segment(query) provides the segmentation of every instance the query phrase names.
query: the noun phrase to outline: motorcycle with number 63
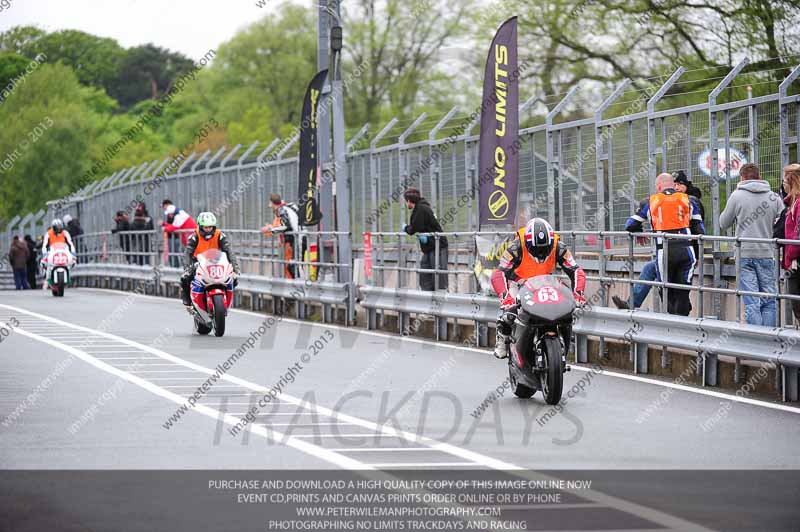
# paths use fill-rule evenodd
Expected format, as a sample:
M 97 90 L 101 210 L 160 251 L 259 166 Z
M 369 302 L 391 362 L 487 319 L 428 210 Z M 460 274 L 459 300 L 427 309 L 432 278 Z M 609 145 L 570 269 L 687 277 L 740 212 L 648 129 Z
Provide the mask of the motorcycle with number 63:
M 513 326 L 509 359 L 509 381 L 513 392 L 517 397 L 531 398 L 537 390 L 541 390 L 547 404 L 556 405 L 561 399 L 563 384 L 563 373 L 570 370 L 566 360 L 566 351 L 563 336 L 570 333 L 576 303 L 571 290 L 551 274 L 529 278 L 519 286 L 516 298 L 516 304 L 503 315 Z
M 217 249 L 210 249 L 196 256 L 198 261 L 195 276 L 191 283 L 191 296 L 195 330 L 202 335 L 208 335 L 213 329 L 215 336 L 220 337 L 224 335 L 227 312 L 233 301 L 234 284 L 234 270 L 228 259 L 227 254 Z

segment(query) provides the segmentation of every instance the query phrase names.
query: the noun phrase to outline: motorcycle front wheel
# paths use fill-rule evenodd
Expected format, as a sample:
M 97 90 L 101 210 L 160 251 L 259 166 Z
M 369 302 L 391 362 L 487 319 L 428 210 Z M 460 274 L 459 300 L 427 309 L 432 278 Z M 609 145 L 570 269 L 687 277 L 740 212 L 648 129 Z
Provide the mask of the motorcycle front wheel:
M 224 300 L 224 296 L 221 294 L 217 294 L 213 296 L 214 318 L 214 328 L 215 336 L 222 337 L 225 332 L 225 324 L 226 312 Z
M 560 401 L 562 394 L 563 384 L 562 349 L 560 340 L 558 336 L 546 336 L 544 339 L 544 346 L 546 353 L 546 371 L 542 375 L 543 393 L 547 404 L 554 405 Z

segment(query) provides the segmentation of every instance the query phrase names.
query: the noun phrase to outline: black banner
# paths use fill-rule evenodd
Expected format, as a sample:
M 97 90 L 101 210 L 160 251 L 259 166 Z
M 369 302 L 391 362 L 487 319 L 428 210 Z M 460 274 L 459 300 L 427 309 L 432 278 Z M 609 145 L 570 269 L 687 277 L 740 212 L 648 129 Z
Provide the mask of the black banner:
M 308 86 L 303 103 L 300 129 L 298 194 L 300 211 L 299 216 L 299 223 L 303 226 L 310 226 L 317 225 L 321 218 L 321 213 L 317 198 L 318 184 L 319 162 L 317 140 L 317 113 L 321 92 L 327 76 L 328 70 L 322 70 L 316 74 Z
M 519 167 L 518 152 L 514 147 L 519 133 L 519 103 L 517 55 L 517 17 L 512 17 L 501 25 L 494 38 L 486 61 L 483 91 L 483 111 L 481 115 L 479 161 L 480 188 L 479 193 L 480 227 L 489 224 L 515 224 Z M 486 102 L 494 102 L 491 107 Z

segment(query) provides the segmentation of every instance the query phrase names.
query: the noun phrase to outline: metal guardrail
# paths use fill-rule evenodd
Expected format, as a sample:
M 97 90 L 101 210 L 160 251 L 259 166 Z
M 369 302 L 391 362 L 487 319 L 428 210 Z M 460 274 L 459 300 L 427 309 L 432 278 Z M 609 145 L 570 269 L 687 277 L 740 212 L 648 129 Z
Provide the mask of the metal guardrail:
M 588 363 L 588 338 L 593 337 L 626 341 L 634 346 L 634 372 L 648 374 L 648 350 L 650 346 L 696 351 L 701 358 L 702 381 L 705 386 L 715 386 L 718 382 L 718 355 L 726 355 L 741 359 L 773 364 L 779 368 L 784 401 L 799 401 L 798 380 L 800 364 L 800 331 L 793 329 L 778 329 L 727 322 L 706 318 L 699 319 L 644 311 L 628 311 L 598 307 L 576 310 L 573 332 L 576 338 L 575 353 L 577 363 Z M 498 298 L 477 295 L 469 296 L 439 292 L 427 292 L 362 286 L 359 290 L 361 295 L 359 304 L 368 310 L 368 329 L 378 329 L 378 310 L 398 311 L 398 333 L 407 334 L 420 326 L 410 324 L 410 315 L 433 317 L 436 321 L 437 340 L 441 339 L 443 318 L 454 318 L 472 320 L 479 335 L 486 335 L 486 324 L 495 322 L 499 306 Z M 485 336 L 477 341 L 477 345 L 485 345 Z
M 724 355 L 771 364 L 779 368 L 784 401 L 798 401 L 798 369 L 800 365 L 800 331 L 795 329 L 771 328 L 727 322 L 706 318 L 694 319 L 681 316 L 639 311 L 629 311 L 596 307 L 587 311 L 578 311 L 573 330 L 576 336 L 576 360 L 580 363 L 588 363 L 588 337 L 593 336 L 627 341 L 635 346 L 634 371 L 640 373 L 648 373 L 648 345 L 667 346 L 671 348 L 696 351 L 701 359 L 697 367 L 702 371 L 702 383 L 710 387 L 718 384 L 718 355 Z
M 259 231 L 227 231 L 243 269 L 237 292 L 250 294 L 253 307 L 260 305 L 257 295 L 270 295 L 273 299 L 290 300 L 299 302 L 295 307 L 298 318 L 306 318 L 306 303 L 317 303 L 322 306 L 322 321 L 331 322 L 334 308 L 341 307 L 345 308 L 345 322 L 351 323 L 354 311 L 354 291 L 350 282 L 336 282 L 338 269 L 348 267 L 333 260 L 333 252 L 328 254 L 329 262 L 307 260 L 302 254 L 315 243 L 321 250 L 328 240 L 334 243 L 328 247 L 336 250 L 335 240 L 340 237 L 350 238 L 346 233 L 324 232 L 305 232 L 302 236 L 306 246 L 295 245 L 292 259 L 287 260 L 275 237 L 262 235 Z M 183 250 L 180 234 L 192 231 L 178 231 L 174 237 L 165 238 L 160 231 L 127 231 L 114 234 L 103 232 L 86 234 L 75 239 L 78 261 L 72 275 L 89 283 L 102 279 L 121 286 L 122 280 L 152 283 L 154 293 L 164 293 L 168 286 L 177 285 L 182 272 Z M 286 265 L 297 266 L 299 278 L 291 279 L 283 278 Z M 327 272 L 334 281 L 321 278 Z M 312 274 L 312 269 L 316 270 L 316 280 Z

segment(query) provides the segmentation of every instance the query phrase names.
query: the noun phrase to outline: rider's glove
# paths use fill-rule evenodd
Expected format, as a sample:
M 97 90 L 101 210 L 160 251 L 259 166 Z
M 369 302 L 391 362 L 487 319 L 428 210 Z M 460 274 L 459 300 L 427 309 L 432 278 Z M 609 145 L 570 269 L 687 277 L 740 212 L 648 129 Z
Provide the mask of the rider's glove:
M 583 291 L 578 290 L 574 292 L 574 298 L 576 302 L 579 306 L 581 306 L 585 305 L 586 301 L 587 301 L 584 295 Z
M 426 235 L 419 235 L 418 238 L 421 244 L 427 244 L 428 240 L 428 236 Z
M 517 300 L 507 292 L 503 295 L 500 307 L 501 309 L 505 310 L 515 305 Z

